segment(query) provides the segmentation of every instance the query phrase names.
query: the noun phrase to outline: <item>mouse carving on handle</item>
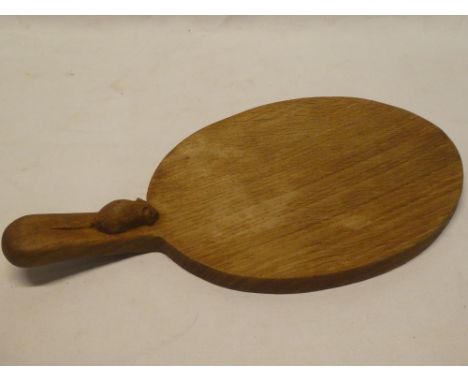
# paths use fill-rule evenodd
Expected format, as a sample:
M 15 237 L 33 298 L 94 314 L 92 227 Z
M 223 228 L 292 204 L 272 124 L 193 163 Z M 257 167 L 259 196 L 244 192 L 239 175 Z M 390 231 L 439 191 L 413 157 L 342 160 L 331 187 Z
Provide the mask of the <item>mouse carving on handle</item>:
M 56 226 L 52 228 L 56 230 L 72 230 L 93 228 L 103 233 L 110 234 L 118 234 L 143 225 L 152 225 L 158 220 L 159 216 L 158 212 L 146 201 L 139 198 L 136 201 L 124 199 L 115 200 L 103 206 L 95 216 L 91 222 L 85 225 L 76 225 Z
M 158 212 L 146 201 L 139 198 L 135 201 L 123 199 L 113 201 L 104 206 L 97 214 L 93 223 L 93 227 L 104 233 L 111 234 L 121 233 L 133 228 L 143 225 L 152 225 L 158 220 L 159 216 Z

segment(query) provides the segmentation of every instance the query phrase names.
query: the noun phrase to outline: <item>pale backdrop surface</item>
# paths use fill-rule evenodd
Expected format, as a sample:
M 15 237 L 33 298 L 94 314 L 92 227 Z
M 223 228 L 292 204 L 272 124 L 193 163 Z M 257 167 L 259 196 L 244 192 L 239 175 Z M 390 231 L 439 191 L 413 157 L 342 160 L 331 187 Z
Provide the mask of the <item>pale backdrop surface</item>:
M 0 18 L 0 164 L 1 176 L 0 230 L 15 218 L 28 213 L 95 211 L 112 199 L 144 197 L 154 167 L 180 140 L 205 125 L 254 106 L 290 98 L 331 95 L 355 96 L 374 99 L 411 110 L 440 126 L 456 144 L 466 164 L 468 157 L 468 17 L 418 18 L 293 18 L 197 17 L 185 18 L 7 18 Z M 429 249 L 406 265 L 368 281 L 319 292 L 281 296 L 244 293 L 215 286 L 188 273 L 161 254 L 144 255 L 102 265 L 82 263 L 26 271 L 14 267 L 0 257 L 0 364 L 468 364 L 468 207 L 462 197 L 458 211 L 445 231 Z

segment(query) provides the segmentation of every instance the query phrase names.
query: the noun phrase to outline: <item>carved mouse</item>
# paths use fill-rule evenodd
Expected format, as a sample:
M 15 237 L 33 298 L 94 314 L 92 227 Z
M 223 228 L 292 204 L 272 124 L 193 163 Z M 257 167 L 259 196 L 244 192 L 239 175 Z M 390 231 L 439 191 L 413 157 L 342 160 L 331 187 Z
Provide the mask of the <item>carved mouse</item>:
M 159 217 L 157 210 L 152 207 L 147 201 L 138 198 L 136 201 L 123 199 L 113 201 L 104 206 L 97 214 L 92 226 L 102 232 L 110 234 L 120 233 L 142 225 L 151 225 L 157 221 Z

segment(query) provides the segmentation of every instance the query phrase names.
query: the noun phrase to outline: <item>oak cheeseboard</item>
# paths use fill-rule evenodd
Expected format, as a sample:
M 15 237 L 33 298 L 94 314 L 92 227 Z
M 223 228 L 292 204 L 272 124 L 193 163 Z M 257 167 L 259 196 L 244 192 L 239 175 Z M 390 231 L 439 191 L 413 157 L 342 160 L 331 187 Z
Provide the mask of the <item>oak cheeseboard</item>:
M 455 146 L 443 131 L 428 121 L 406 110 L 370 100 L 345 97 L 317 97 L 290 100 L 269 104 L 251 109 L 205 127 L 182 141 L 166 156 L 156 169 L 149 184 L 146 200 L 120 200 L 109 203 L 96 213 L 44 214 L 22 216 L 7 227 L 2 238 L 3 252 L 10 262 L 21 267 L 33 267 L 76 258 L 152 252 L 162 252 L 189 271 L 213 283 L 244 291 L 275 293 L 305 292 L 352 283 L 380 274 L 406 262 L 426 248 L 441 232 L 454 212 L 462 190 L 463 173 L 461 160 Z

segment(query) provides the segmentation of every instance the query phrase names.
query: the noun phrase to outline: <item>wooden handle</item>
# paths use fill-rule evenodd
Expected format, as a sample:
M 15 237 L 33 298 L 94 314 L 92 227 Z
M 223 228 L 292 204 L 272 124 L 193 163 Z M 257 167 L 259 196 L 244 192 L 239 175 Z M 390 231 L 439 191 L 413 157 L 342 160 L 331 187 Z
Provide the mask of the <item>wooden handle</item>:
M 159 217 L 156 210 L 143 200 L 137 199 L 136 201 L 124 200 L 119 200 L 112 202 L 105 206 L 97 213 L 44 214 L 24 216 L 14 221 L 5 229 L 2 239 L 2 248 L 5 255 L 12 264 L 22 267 L 29 267 L 43 265 L 88 256 L 94 256 L 134 254 L 157 251 L 161 244 L 161 239 L 155 236 L 153 226 Z

